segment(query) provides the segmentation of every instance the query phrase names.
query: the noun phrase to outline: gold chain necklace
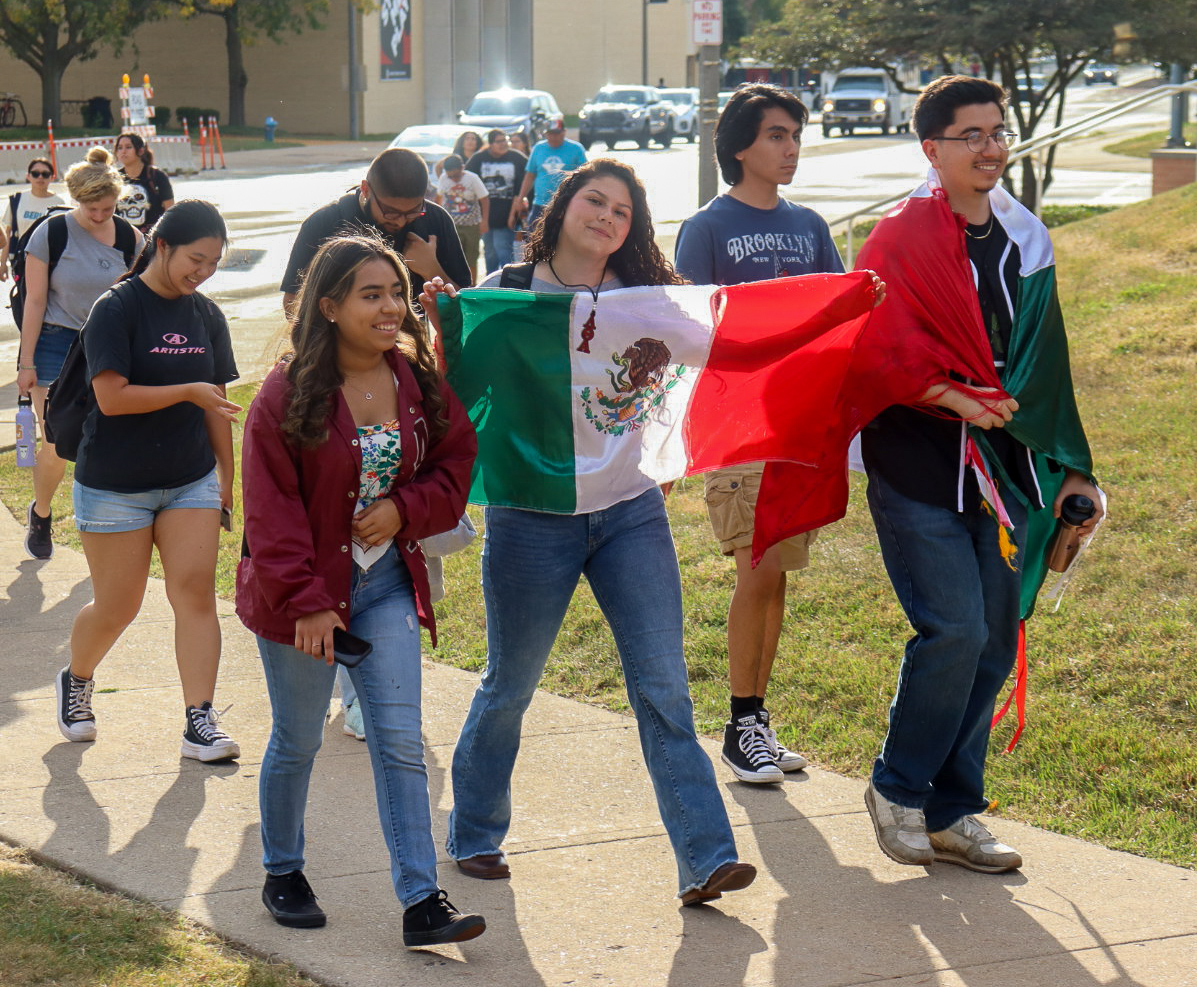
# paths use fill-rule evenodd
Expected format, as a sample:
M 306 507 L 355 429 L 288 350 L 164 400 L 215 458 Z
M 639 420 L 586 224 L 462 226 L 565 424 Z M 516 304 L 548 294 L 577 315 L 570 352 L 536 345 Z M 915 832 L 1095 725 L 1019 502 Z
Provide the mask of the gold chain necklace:
M 991 210 L 990 219 L 985 233 L 981 235 L 976 235 L 969 232 L 967 224 L 965 228 L 965 232 L 967 236 L 975 240 L 983 240 L 989 237 L 992 232 L 995 217 Z

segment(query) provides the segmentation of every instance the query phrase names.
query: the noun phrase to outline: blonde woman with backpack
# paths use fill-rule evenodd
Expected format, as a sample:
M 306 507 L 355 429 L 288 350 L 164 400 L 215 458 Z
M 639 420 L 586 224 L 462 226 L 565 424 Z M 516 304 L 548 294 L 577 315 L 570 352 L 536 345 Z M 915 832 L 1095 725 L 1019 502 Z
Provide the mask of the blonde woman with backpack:
M 20 395 L 31 395 L 44 432 L 45 392 L 57 377 L 71 343 L 83 325 L 95 300 L 129 269 L 141 244 L 141 235 L 124 220 L 113 215 L 125 184 L 106 149 L 96 146 L 89 151 L 86 160 L 71 166 L 65 177 L 68 192 L 78 204 L 69 212 L 49 215 L 38 222 L 26 245 L 24 261 L 24 296 L 17 384 Z M 33 470 L 34 498 L 28 509 L 25 549 L 32 558 L 45 561 L 53 555 L 51 502 L 65 472 L 65 464 L 50 444 L 42 442 Z

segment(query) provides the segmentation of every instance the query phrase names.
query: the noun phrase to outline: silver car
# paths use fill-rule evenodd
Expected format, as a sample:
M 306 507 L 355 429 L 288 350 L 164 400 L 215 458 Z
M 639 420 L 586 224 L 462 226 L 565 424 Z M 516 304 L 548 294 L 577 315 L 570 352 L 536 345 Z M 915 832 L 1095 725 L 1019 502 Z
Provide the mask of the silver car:
M 659 89 L 660 97 L 674 106 L 674 129 L 676 134 L 685 137 L 690 144 L 697 140 L 699 128 L 698 120 L 699 92 L 697 88 Z
M 429 174 L 428 198 L 435 198 L 436 186 L 436 167 L 440 161 L 452 153 L 456 142 L 463 132 L 477 129 L 458 125 L 439 124 L 435 125 L 417 125 L 406 128 L 390 143 L 389 148 L 403 148 L 413 151 L 423 159 L 428 166 Z

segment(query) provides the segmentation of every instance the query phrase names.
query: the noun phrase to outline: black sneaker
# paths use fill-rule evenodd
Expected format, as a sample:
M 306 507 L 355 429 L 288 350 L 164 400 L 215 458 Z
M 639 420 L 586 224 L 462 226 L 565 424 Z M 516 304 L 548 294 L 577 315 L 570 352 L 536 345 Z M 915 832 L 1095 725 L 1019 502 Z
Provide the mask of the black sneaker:
M 218 727 L 219 716 L 213 708 L 211 702 L 206 701 L 200 707 L 188 706 L 186 716 L 186 727 L 182 743 L 181 756 L 205 762 L 215 762 L 234 759 L 240 756 L 239 746 L 222 730 Z
M 276 921 L 283 926 L 298 928 L 308 928 L 323 927 L 326 923 L 326 915 L 316 902 L 316 897 L 302 871 L 297 870 L 281 875 L 267 875 L 262 894 L 262 901 Z
M 52 520 L 52 515 L 43 518 L 35 512 L 35 502 L 29 505 L 28 512 L 28 529 L 25 541 L 25 547 L 28 554 L 36 560 L 47 560 L 52 557 L 54 549 L 51 530 Z
M 809 764 L 808 759 L 796 752 L 791 751 L 779 742 L 776 732 L 770 727 L 770 714 L 766 708 L 762 707 L 757 712 L 758 721 L 762 724 L 766 741 L 772 753 L 776 764 L 782 772 L 790 772 L 805 769 Z
M 485 918 L 475 914 L 462 914 L 449 902 L 446 891 L 441 890 L 405 910 L 403 918 L 403 938 L 405 947 L 414 948 L 449 943 L 463 942 L 480 936 L 486 929 Z
M 722 759 L 740 780 L 752 783 L 772 783 L 784 781 L 784 774 L 776 763 L 763 726 L 754 712 L 740 717 L 735 721 L 726 723 Z
M 74 675 L 68 666 L 62 669 L 56 678 L 57 710 L 57 718 L 60 731 L 67 740 L 75 742 L 90 742 L 96 739 L 96 728 L 95 719 L 91 706 L 91 700 L 94 687 L 94 679 L 83 679 Z

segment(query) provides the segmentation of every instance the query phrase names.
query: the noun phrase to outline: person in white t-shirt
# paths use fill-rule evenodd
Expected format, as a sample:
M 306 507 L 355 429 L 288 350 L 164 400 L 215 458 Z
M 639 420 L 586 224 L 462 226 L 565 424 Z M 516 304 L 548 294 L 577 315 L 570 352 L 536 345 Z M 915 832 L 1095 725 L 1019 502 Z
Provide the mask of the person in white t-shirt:
M 442 170 L 437 181 L 437 201 L 451 216 L 469 264 L 472 282 L 477 283 L 477 262 L 482 235 L 488 232 L 489 199 L 486 186 L 478 175 L 465 169 L 463 160 L 458 154 L 451 154 L 442 161 Z
M 39 157 L 29 162 L 26 179 L 31 185 L 29 192 L 19 192 L 9 195 L 5 201 L 5 214 L 0 236 L 0 281 L 7 280 L 9 273 L 9 261 L 10 251 L 20 236 L 53 206 L 65 206 L 66 202 L 58 195 L 49 191 L 49 185 L 53 175 L 53 166 L 47 158 Z

